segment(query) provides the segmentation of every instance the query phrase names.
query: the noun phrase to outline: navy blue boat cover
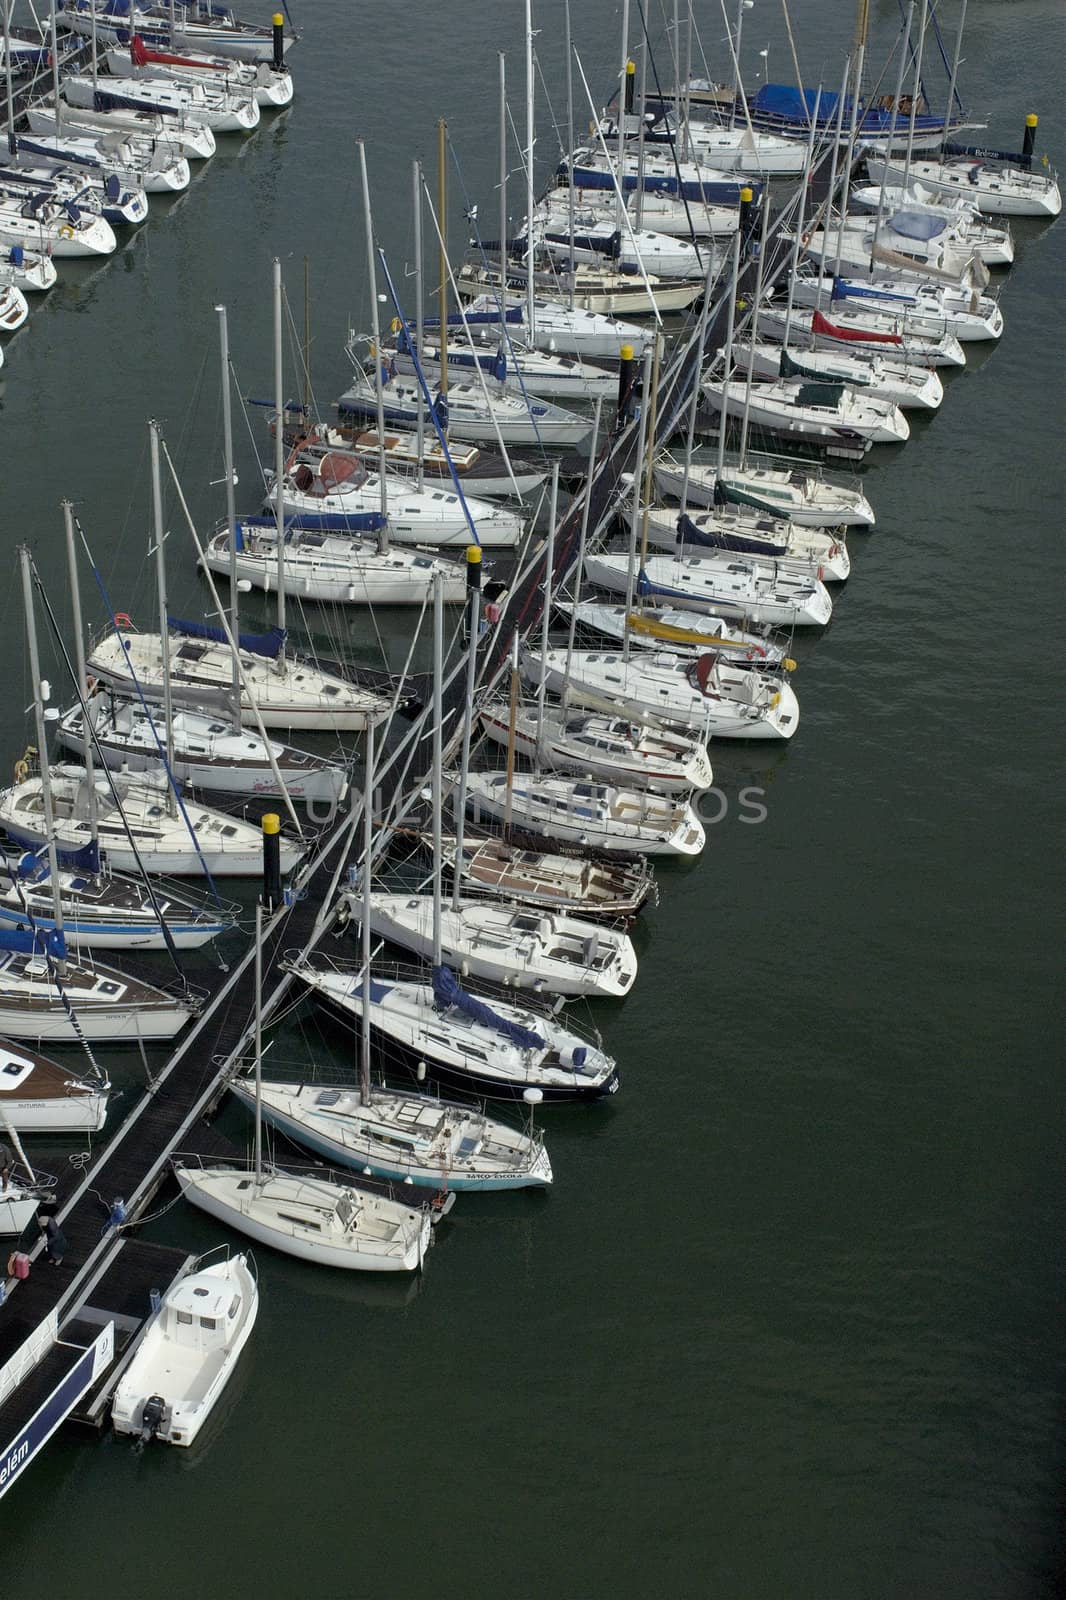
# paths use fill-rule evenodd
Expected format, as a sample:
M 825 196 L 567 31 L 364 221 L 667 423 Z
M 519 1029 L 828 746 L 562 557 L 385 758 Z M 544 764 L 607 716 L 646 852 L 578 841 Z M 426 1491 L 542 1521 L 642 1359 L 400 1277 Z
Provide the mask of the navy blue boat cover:
M 454 973 L 449 967 L 443 965 L 433 969 L 433 988 L 436 1004 L 443 1011 L 453 1006 L 473 1020 L 492 1028 L 521 1048 L 544 1048 L 545 1040 L 534 1031 L 512 1022 L 501 1016 L 485 1003 L 464 991 L 459 984 Z

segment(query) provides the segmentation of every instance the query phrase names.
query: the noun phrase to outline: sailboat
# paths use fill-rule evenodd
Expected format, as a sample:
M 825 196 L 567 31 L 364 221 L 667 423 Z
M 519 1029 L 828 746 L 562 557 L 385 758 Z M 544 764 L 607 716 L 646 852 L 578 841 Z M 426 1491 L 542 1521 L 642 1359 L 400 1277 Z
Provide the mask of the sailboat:
M 171 0 L 161 0 L 156 4 L 142 4 L 135 0 L 59 0 L 65 26 L 85 36 L 96 31 L 101 39 L 122 44 L 134 34 L 150 46 L 213 51 L 238 60 L 275 62 L 287 52 L 297 35 L 279 25 L 267 27 L 241 20 L 226 6 L 194 0 L 176 4 Z
M 900 210 L 936 219 L 946 219 L 952 229 L 952 235 L 962 247 L 990 267 L 1008 267 L 1013 263 L 1015 255 L 1013 238 L 1008 227 L 999 228 L 982 221 L 977 208 L 962 195 L 950 196 L 927 190 L 912 177 L 905 187 L 893 183 L 857 185 L 850 190 L 850 200 L 863 211 L 877 213 L 882 207 L 889 216 Z M 844 219 L 845 228 L 861 232 L 861 219 L 849 216 Z
M 649 545 L 675 551 L 682 557 L 714 556 L 721 553 L 747 555 L 800 565 L 816 571 L 821 582 L 843 582 L 850 576 L 850 556 L 843 534 L 794 524 L 786 519 L 772 518 L 752 508 L 729 504 L 701 512 L 649 511 L 647 519 Z
M 506 745 L 513 740 L 515 750 L 551 769 L 576 772 L 615 784 L 670 794 L 681 794 L 710 787 L 713 777 L 705 745 L 651 724 L 629 722 L 626 718 L 557 705 L 547 707 L 543 714 L 531 707 L 519 706 L 512 721 L 506 701 L 484 702 L 479 713 L 482 729 L 494 743 Z M 522 826 L 522 817 L 516 814 L 516 824 Z
M 645 609 L 612 604 L 593 599 L 574 602 L 556 601 L 556 608 L 573 616 L 577 625 L 614 643 L 622 644 L 628 635 L 629 646 L 653 650 L 667 647 L 676 653 L 694 655 L 713 651 L 720 652 L 731 664 L 756 670 L 782 666 L 788 657 L 785 647 L 767 626 L 738 628 L 724 618 L 669 606 Z
M 904 443 L 909 436 L 910 427 L 899 406 L 867 396 L 865 392 L 852 390 L 845 383 L 792 377 L 755 382 L 748 378 L 711 372 L 703 379 L 701 391 L 713 410 L 735 417 L 748 416 L 752 424 L 784 436 L 797 435 L 805 439 L 867 443 Z
M 57 121 L 54 130 L 18 134 L 16 160 L 23 156 L 70 163 L 78 168 L 98 175 L 105 185 L 113 177 L 123 184 L 140 186 L 147 193 L 178 193 L 187 189 L 190 181 L 189 162 L 179 152 L 161 147 L 154 141 L 131 134 L 99 132 L 94 135 L 80 134 Z
M 759 330 L 769 339 L 788 343 L 795 351 L 818 347 L 849 353 L 865 351 L 875 354 L 880 363 L 901 365 L 919 370 L 965 366 L 965 352 L 955 335 L 931 325 L 912 328 L 906 318 L 883 311 L 861 308 L 859 302 L 841 300 L 830 303 L 827 315 L 818 309 L 795 306 L 782 308 L 768 300 L 760 310 Z M 832 297 L 827 289 L 823 298 L 828 304 Z
M 723 462 L 721 467 L 709 461 L 693 459 L 687 465 L 668 453 L 658 456 L 654 468 L 655 482 L 659 492 L 679 499 L 684 487 L 688 503 L 701 508 L 725 502 L 750 506 L 806 527 L 874 527 L 876 519 L 871 503 L 858 487 L 850 487 L 806 467 L 766 467 L 756 463 Z
M 278 68 L 268 61 L 248 62 L 191 49 L 178 51 L 153 48 L 135 35 L 126 46 L 111 46 L 104 52 L 107 70 L 113 77 L 149 76 L 157 72 L 176 79 L 218 85 L 241 94 L 251 94 L 261 109 L 277 109 L 291 104 L 294 92 L 291 71 L 284 65 Z
M 814 573 L 772 560 L 734 557 L 725 553 L 701 557 L 648 556 L 636 577 L 636 592 L 642 600 L 658 605 L 665 602 L 741 619 L 768 623 L 786 628 L 826 625 L 832 614 L 832 600 L 823 583 Z M 585 576 L 607 592 L 626 593 L 630 586 L 630 555 L 607 552 L 586 556 Z
M 639 853 L 651 856 L 696 857 L 706 844 L 705 832 L 687 798 L 634 789 L 547 774 L 534 774 L 487 770 L 472 772 L 468 777 L 467 804 L 479 822 L 488 817 L 531 833 L 601 853 Z
M 459 892 L 467 896 L 482 895 L 549 910 L 557 910 L 578 915 L 585 919 L 622 923 L 634 919 L 647 904 L 656 899 L 656 882 L 643 856 L 632 862 L 590 858 L 582 852 L 567 854 L 530 848 L 494 835 L 484 836 L 465 828 L 462 840 L 442 834 L 440 853 L 443 868 L 450 872 Z M 429 836 L 422 836 L 422 842 L 431 847 Z
M 12 1129 L 19 1133 L 62 1135 L 103 1130 L 106 1120 L 111 1085 L 89 1057 L 91 1072 L 82 1075 L 28 1049 L 0 1038 L 0 1135 Z
M 1054 174 L 1030 171 L 1020 163 L 1030 157 L 1012 158 L 1002 161 L 975 152 L 968 155 L 950 155 L 945 151 L 939 155 L 911 160 L 909 171 L 912 179 L 928 191 L 949 197 L 962 196 L 985 215 L 1056 217 L 1062 208 L 1061 190 Z M 896 156 L 886 158 L 883 153 L 868 150 L 866 158 L 867 171 L 875 182 L 897 182 L 903 175 L 907 164 Z
M 297 447 L 316 444 L 352 452 L 367 466 L 377 462 L 382 443 L 388 470 L 404 480 L 401 490 L 420 478 L 434 488 L 446 483 L 451 490 L 453 469 L 460 481 L 469 504 L 472 496 L 524 496 L 534 493 L 547 477 L 547 467 L 508 454 L 507 458 L 479 447 L 449 440 L 447 458 L 437 435 L 425 431 L 420 450 L 417 433 L 388 429 L 380 442 L 376 430 L 343 425 L 315 424 L 305 436 L 297 438 Z
M 31 558 L 27 547 L 19 549 L 30 670 L 34 689 L 34 711 L 42 757 L 41 796 L 44 841 L 47 847 L 52 898 L 52 926 L 46 929 L 33 926 L 0 930 L 0 1035 L 20 1039 L 80 1042 L 87 1040 L 142 1041 L 172 1038 L 196 1012 L 198 1006 L 186 988 L 178 995 L 129 977 L 107 966 L 68 963 L 59 886 L 59 874 L 45 741 L 45 721 L 31 583 Z
M 261 1112 L 267 1121 L 328 1160 L 382 1177 L 433 1189 L 506 1189 L 550 1184 L 553 1175 L 542 1136 L 493 1120 L 474 1107 L 449 1104 L 427 1094 L 371 1083 L 371 1010 L 377 985 L 372 972 L 369 922 L 364 916 L 361 985 L 360 1038 L 359 1084 L 261 1081 L 258 1090 Z M 367 734 L 363 818 L 363 891 L 369 894 L 373 848 L 374 737 L 372 729 Z M 339 971 L 335 964 L 301 960 L 291 969 L 310 987 Z M 255 1104 L 255 1090 L 245 1076 L 230 1080 L 231 1091 L 246 1104 Z M 528 1090 L 530 1099 L 539 1098 L 539 1089 Z
M 997 340 L 1002 334 L 1005 320 L 996 299 L 981 292 L 977 280 L 969 287 L 905 276 L 892 277 L 888 269 L 879 272 L 869 281 L 856 281 L 853 276 L 826 278 L 801 276 L 794 287 L 797 305 L 816 307 L 831 300 L 834 320 L 857 306 L 867 313 L 871 310 L 896 317 L 898 332 L 951 334 L 962 344 Z
M 851 344 L 845 352 L 838 343 L 831 349 L 820 348 L 813 339 L 799 350 L 764 340 L 740 339 L 735 344 L 735 354 L 739 364 L 759 379 L 794 378 L 819 382 L 842 382 L 852 391 L 899 408 L 935 411 L 943 400 L 943 384 L 937 373 L 926 367 L 885 360 L 875 350 L 861 344 Z

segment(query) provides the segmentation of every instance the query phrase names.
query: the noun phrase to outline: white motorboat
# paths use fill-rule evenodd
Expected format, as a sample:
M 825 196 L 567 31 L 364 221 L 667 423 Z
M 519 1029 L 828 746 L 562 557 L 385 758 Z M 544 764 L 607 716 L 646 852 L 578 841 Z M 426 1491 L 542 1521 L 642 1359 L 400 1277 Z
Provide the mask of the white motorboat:
M 117 1382 L 112 1403 L 112 1424 L 117 1434 L 136 1436 L 145 1444 L 152 1439 L 184 1447 L 191 1446 L 203 1429 L 233 1373 L 254 1326 L 259 1306 L 258 1288 L 249 1256 L 238 1254 L 204 1266 L 204 1257 L 164 1295 L 158 1309 L 149 1319 L 130 1362 Z
M 1061 192 L 1055 176 L 981 158 L 964 156 L 938 159 L 912 159 L 909 168 L 911 177 L 927 189 L 949 196 L 963 195 L 985 215 L 1056 217 L 1062 210 Z M 901 180 L 907 168 L 906 162 L 895 158 L 886 161 L 882 153 L 867 151 L 866 168 L 874 181 L 883 181 L 887 173 L 894 182 Z
M 538 1089 L 546 1101 L 595 1100 L 618 1091 L 619 1079 L 615 1061 L 568 1026 L 555 1012 L 534 1010 L 513 1000 L 488 1002 L 460 986 L 450 968 L 439 967 L 429 980 L 371 980 L 369 1025 L 388 1053 L 409 1066 L 421 1066 L 444 1082 L 491 1099 L 516 1099 Z M 360 1025 L 364 1000 L 363 973 L 304 961 L 293 967 L 297 977 L 325 1004 L 350 1025 Z
M 756 669 L 783 667 L 788 658 L 784 646 L 772 637 L 770 629 L 748 630 L 735 627 L 724 618 L 668 606 L 661 609 L 643 609 L 636 607 L 628 611 L 625 606 L 590 600 L 573 604 L 556 601 L 556 607 L 566 613 L 575 612 L 578 625 L 621 645 L 628 634 L 631 646 L 655 650 L 667 648 L 676 653 L 694 655 L 712 651 L 722 654 L 727 661 L 743 668 Z
M 0 1036 L 53 1043 L 81 1044 L 84 1040 L 123 1043 L 147 1043 L 172 1039 L 198 1011 L 198 1003 L 187 993 L 173 995 L 98 962 L 91 965 L 66 961 L 64 941 L 59 934 L 0 932 Z
M 354 538 L 343 532 L 319 531 L 294 524 L 285 532 L 285 594 L 305 600 L 331 604 L 378 605 L 422 605 L 438 577 L 444 585 L 444 598 L 449 603 L 461 603 L 465 593 L 465 575 L 457 563 L 403 549 L 380 550 L 374 542 Z M 277 593 L 279 572 L 276 522 L 266 519 L 247 519 L 237 525 L 238 543 L 235 560 L 238 583 L 245 582 L 265 593 Z M 228 579 L 232 573 L 229 530 L 217 534 L 206 544 L 205 564 L 211 571 Z
M 724 553 L 719 557 L 648 556 L 634 586 L 639 597 L 657 604 L 670 603 L 787 628 L 826 625 L 832 613 L 832 601 L 823 583 L 811 573 L 754 558 L 731 558 Z M 587 579 L 612 593 L 626 593 L 629 588 L 629 555 L 606 552 L 585 558 L 584 568 Z
M 180 784 L 219 792 L 247 795 L 267 795 L 281 793 L 277 773 L 286 792 L 294 799 L 338 802 L 347 790 L 348 780 L 344 765 L 274 741 L 266 742 L 257 732 L 241 729 L 233 720 L 181 707 L 173 713 L 170 770 Z M 87 701 L 94 755 L 111 768 L 160 775 L 164 770 L 162 719 L 152 717 L 141 703 L 99 688 Z M 59 740 L 84 758 L 86 749 L 85 720 L 79 703 L 62 716 L 55 731 Z
M 140 110 L 188 125 L 205 127 L 213 133 L 249 133 L 259 125 L 261 113 L 254 93 L 160 75 L 100 79 L 71 75 L 63 79 L 61 92 L 66 103 L 76 110 L 98 111 L 112 105 L 124 110 Z
M 478 384 L 450 381 L 446 396 L 436 395 L 433 403 L 443 432 L 474 443 L 534 446 L 544 448 L 579 448 L 588 438 L 592 421 L 544 400 L 528 399 L 492 381 L 486 385 L 487 395 Z M 420 413 L 425 427 L 432 430 L 433 424 L 418 380 L 395 374 L 383 384 L 385 425 L 412 431 L 417 426 Z M 359 372 L 337 403 L 340 412 L 373 424 L 377 416 L 377 387 L 372 378 Z
M 629 936 L 568 916 L 554 913 L 543 915 L 499 903 L 461 898 L 457 907 L 450 903 L 441 909 L 441 933 L 443 958 L 463 973 L 520 988 L 565 995 L 621 997 L 631 989 L 637 973 L 637 958 Z M 428 960 L 433 956 L 433 909 L 432 896 L 376 892 L 371 897 L 371 928 L 376 937 L 386 938 Z M 363 912 L 359 897 L 346 896 L 352 918 L 358 922 Z
M 483 894 L 495 898 L 574 914 L 586 918 L 620 923 L 633 919 L 655 893 L 655 881 L 643 857 L 637 862 L 597 860 L 522 847 L 495 836 L 472 835 L 465 829 L 460 870 L 461 886 L 467 895 Z M 443 836 L 441 844 L 442 862 L 455 877 L 457 840 L 453 837 Z M 422 841 L 431 849 L 433 843 L 427 838 Z
M 773 673 L 756 673 L 726 664 L 717 654 L 708 653 L 694 660 L 671 651 L 637 652 L 627 660 L 617 652 L 575 651 L 568 655 L 567 650 L 550 649 L 542 655 L 530 649 L 525 652 L 522 670 L 531 681 L 539 681 L 543 672 L 548 688 L 560 693 L 565 683 L 572 698 L 591 700 L 596 704 L 612 703 L 633 716 L 651 716 L 707 738 L 782 740 L 793 738 L 799 723 L 799 701 L 786 678 Z
M 680 558 L 731 554 L 772 560 L 783 564 L 792 563 L 816 572 L 822 582 L 843 582 L 850 576 L 850 558 L 846 542 L 840 533 L 796 525 L 785 519 L 772 518 L 753 508 L 728 504 L 703 512 L 694 511 L 680 515 L 672 511 L 648 511 L 647 516 L 648 541 L 653 547 L 676 552 Z
M 562 256 L 542 245 L 536 253 L 541 259 L 533 262 L 534 293 L 558 300 L 590 312 L 607 315 L 642 316 L 685 311 L 702 295 L 704 278 L 654 277 L 652 273 L 576 263 L 572 274 L 563 265 Z M 501 279 L 498 266 L 484 264 L 480 258 L 463 264 L 455 280 L 459 294 L 476 300 L 484 295 L 501 296 Z M 509 261 L 502 293 L 506 304 L 528 293 L 529 268 L 526 258 L 519 262 Z
M 22 199 L 0 198 L 0 247 L 8 251 L 20 247 L 37 255 L 50 255 L 56 258 L 105 256 L 114 253 L 117 243 L 113 228 L 103 217 L 83 210 L 73 202 L 64 203 L 42 194 L 31 194 Z
M 202 902 L 172 886 L 157 885 L 150 889 L 143 879 L 81 868 L 60 867 L 54 886 L 46 862 L 35 854 L 11 855 L 0 853 L 0 928 L 23 929 L 33 926 L 47 931 L 58 926 L 54 909 L 56 888 L 59 896 L 64 939 L 72 949 L 195 949 L 235 927 L 235 908 Z
M 513 731 L 514 748 L 530 759 L 554 769 L 580 773 L 630 788 L 649 789 L 661 794 L 682 794 L 711 787 L 714 778 L 705 745 L 671 731 L 609 715 L 550 705 L 541 713 L 528 705 L 516 708 Z M 511 716 L 506 701 L 493 701 L 480 707 L 481 726 L 491 740 L 506 747 L 512 740 Z
M 865 350 L 876 354 L 881 362 L 919 368 L 962 367 L 967 359 L 958 338 L 942 329 L 937 331 L 929 327 L 911 329 L 905 318 L 881 311 L 860 309 L 858 302 L 839 301 L 829 304 L 829 296 L 824 296 L 829 312 L 793 306 L 790 314 L 783 308 L 768 303 L 759 312 L 759 333 L 771 340 L 787 341 L 793 349 L 830 348 L 849 353 Z
M 203 123 L 176 115 L 164 116 L 151 111 L 121 104 L 121 96 L 112 94 L 92 109 L 74 106 L 67 100 L 59 112 L 49 96 L 29 107 L 26 114 L 29 127 L 35 132 L 72 134 L 97 138 L 103 135 L 137 135 L 139 142 L 148 141 L 155 144 L 166 161 L 176 156 L 189 161 L 208 160 L 216 151 L 214 132 Z M 98 108 L 106 103 L 106 109 Z
M 751 341 L 742 339 L 734 343 L 734 358 L 739 369 L 760 379 L 794 378 L 845 383 L 849 389 L 899 408 L 933 411 L 939 408 L 944 394 L 943 384 L 937 373 L 928 367 L 884 360 L 870 348 L 852 344 L 846 352 L 838 343 L 830 350 L 813 346 L 802 349 L 761 341 L 752 346 Z
M 103 57 L 109 73 L 118 78 L 159 73 L 176 78 L 218 85 L 229 91 L 252 95 L 261 109 L 277 109 L 291 104 L 294 92 L 292 76 L 287 66 L 277 69 L 268 61 L 247 62 L 194 50 L 176 51 L 151 48 L 135 37 L 127 46 L 110 46 Z
M 751 424 L 777 433 L 824 437 L 826 441 L 854 439 L 871 443 L 903 443 L 909 437 L 910 427 L 899 407 L 852 390 L 842 383 L 795 378 L 751 382 L 738 375 L 725 382 L 718 372 L 703 379 L 702 393 L 714 410 L 739 418 L 747 412 Z
M 103 1078 L 81 1077 L 68 1068 L 5 1040 L 0 1040 L 0 1132 L 5 1126 L 21 1133 L 59 1135 L 100 1131 L 105 1126 L 110 1086 Z
M 256 876 L 262 873 L 263 839 L 259 826 L 184 798 L 180 804 L 168 804 L 169 785 L 116 772 L 109 779 L 99 775 L 94 783 L 100 857 L 111 870 L 177 875 Z M 51 793 L 56 843 L 61 850 L 76 851 L 89 841 L 92 797 L 84 768 L 58 765 L 51 768 Z M 33 849 L 47 843 L 42 778 L 32 776 L 0 792 L 0 824 L 13 839 Z M 303 857 L 303 848 L 283 837 L 280 848 L 282 873 L 290 872 Z
M 705 832 L 688 799 L 570 778 L 520 772 L 509 777 L 505 771 L 474 771 L 467 779 L 467 806 L 476 821 L 508 822 L 526 832 L 605 854 L 616 852 L 663 856 L 694 857 L 701 854 L 706 842 Z
M 206 1166 L 176 1157 L 173 1170 L 184 1197 L 209 1215 L 261 1244 L 317 1265 L 372 1272 L 405 1272 L 419 1269 L 432 1238 L 429 1211 L 316 1176 L 293 1174 L 265 1168 L 258 1178 L 253 1171 L 237 1166 Z
M 533 348 L 570 353 L 581 358 L 616 361 L 623 346 L 628 344 L 639 358 L 652 337 L 648 330 L 620 318 L 537 297 L 534 302 L 532 323 L 524 299 L 505 296 L 505 317 L 512 337 Z M 481 295 L 466 305 L 465 323 L 472 328 L 482 325 L 498 328 L 500 317 L 500 299 L 496 293 Z M 426 330 L 431 331 L 433 324 L 427 320 Z
M 64 123 L 62 130 L 18 135 L 19 153 L 43 159 L 69 163 L 80 169 L 99 174 L 104 181 L 114 175 L 122 183 L 141 186 L 147 193 L 177 193 L 188 189 L 191 170 L 185 157 L 169 147 L 161 147 L 153 141 L 134 134 L 98 133 L 94 136 L 69 131 Z
M 353 534 L 380 524 L 381 484 L 379 473 L 351 451 L 310 444 L 290 453 L 283 489 L 285 513 L 304 529 Z M 387 524 L 390 543 L 464 548 L 472 541 L 471 522 L 484 549 L 514 549 L 525 532 L 525 521 L 519 513 L 464 493 L 462 499 L 452 488 L 429 482 L 420 487 L 411 479 L 386 475 Z M 272 480 L 264 505 L 273 511 L 276 500 Z
M 475 1107 L 447 1102 L 428 1094 L 373 1085 L 365 1099 L 358 1085 L 265 1081 L 260 1088 L 263 1119 L 329 1162 L 383 1178 L 437 1190 L 497 1190 L 548 1186 L 552 1181 L 552 1170 L 542 1136 L 488 1117 Z M 342 976 L 338 967 L 324 969 L 303 961 L 292 969 L 310 988 Z M 245 1106 L 254 1107 L 254 1089 L 243 1076 L 230 1080 L 230 1089 Z M 436 1024 L 435 1009 L 426 1022 Z M 371 1002 L 378 982 L 372 979 Z
M 287 52 L 297 36 L 291 32 L 242 21 L 228 7 L 191 0 L 177 5 L 171 0 L 161 0 L 155 4 L 142 4 L 132 0 L 60 0 L 63 25 L 89 38 L 95 30 L 100 41 L 125 44 L 132 32 L 150 47 L 201 50 L 240 60 L 266 63 Z
M 335 732 L 359 731 L 391 714 L 391 698 L 321 670 L 301 658 L 280 654 L 281 636 L 275 633 L 261 638 L 241 634 L 239 656 L 243 677 L 240 704 L 241 723 L 255 725 L 257 713 L 265 727 L 280 729 L 318 729 Z M 119 616 L 117 630 L 110 630 L 95 642 L 87 663 L 91 675 L 131 695 L 136 681 L 145 696 L 158 702 L 163 692 L 163 645 L 158 633 L 139 633 L 124 615 Z M 205 690 L 230 695 L 233 681 L 232 652 L 219 630 L 202 626 L 192 633 L 170 628 L 165 643 L 175 701 L 202 701 Z
M 708 507 L 723 500 L 753 507 L 807 527 L 873 527 L 876 519 L 873 508 L 863 492 L 807 470 L 770 468 L 726 463 L 720 477 L 717 463 L 693 459 L 686 474 L 684 463 L 669 455 L 658 457 L 653 471 L 659 492 L 679 499 L 684 492 L 690 505 Z
M 851 277 L 829 278 L 799 277 L 793 291 L 798 305 L 813 306 L 832 301 L 832 316 L 837 321 L 856 305 L 865 313 L 873 310 L 899 318 L 899 331 L 918 332 L 929 330 L 938 335 L 949 332 L 962 344 L 998 339 L 1003 333 L 1004 319 L 996 300 L 973 289 L 878 272 L 874 281 L 855 282 Z

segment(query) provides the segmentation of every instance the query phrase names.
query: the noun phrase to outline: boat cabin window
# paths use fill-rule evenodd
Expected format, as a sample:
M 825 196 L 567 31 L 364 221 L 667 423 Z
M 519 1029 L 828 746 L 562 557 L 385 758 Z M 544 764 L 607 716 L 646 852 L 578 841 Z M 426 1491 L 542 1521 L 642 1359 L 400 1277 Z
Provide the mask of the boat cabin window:
M 280 1211 L 277 1214 L 279 1220 L 289 1222 L 296 1226 L 314 1230 L 315 1231 L 321 1231 L 320 1224 L 305 1218 L 284 1213 Z
M 120 993 L 120 985 L 112 981 L 104 980 L 99 980 L 97 985 L 98 991 L 103 994 L 116 994 Z
M 186 1311 L 178 1310 L 176 1314 L 176 1319 L 179 1324 L 191 1325 L 194 1320 L 192 1313 Z
M 217 1320 L 213 1317 L 205 1317 L 201 1316 L 200 1320 L 200 1324 L 203 1329 L 210 1331 L 215 1331 L 217 1327 Z
M 177 653 L 178 659 L 194 662 L 199 662 L 208 654 L 207 647 L 203 645 L 188 643 L 182 645 Z
M 230 1304 L 227 1315 L 231 1319 L 236 1316 L 240 1307 L 240 1297 L 235 1295 Z

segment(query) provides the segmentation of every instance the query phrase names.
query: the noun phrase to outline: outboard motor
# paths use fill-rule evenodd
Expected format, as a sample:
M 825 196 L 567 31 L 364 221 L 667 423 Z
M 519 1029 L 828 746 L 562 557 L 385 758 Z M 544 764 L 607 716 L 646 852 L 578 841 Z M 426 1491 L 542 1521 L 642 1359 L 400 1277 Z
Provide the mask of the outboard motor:
M 157 1432 L 163 1420 L 166 1408 L 166 1403 L 162 1396 L 152 1395 L 146 1401 L 142 1412 L 140 1440 L 142 1446 L 151 1440 Z

